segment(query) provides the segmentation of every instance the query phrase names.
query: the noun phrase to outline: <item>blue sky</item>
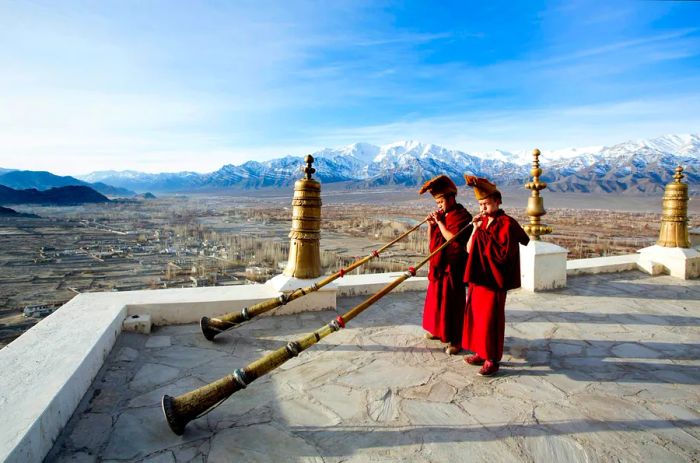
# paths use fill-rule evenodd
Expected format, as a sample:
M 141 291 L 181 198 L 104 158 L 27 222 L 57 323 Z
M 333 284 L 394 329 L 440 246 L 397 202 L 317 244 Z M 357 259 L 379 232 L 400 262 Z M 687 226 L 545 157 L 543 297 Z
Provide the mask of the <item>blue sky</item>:
M 50 171 L 65 175 L 101 170 L 180 171 L 212 172 L 225 164 L 302 154 L 357 142 L 382 144 L 411 139 L 467 151 L 551 149 L 609 144 L 672 133 L 700 133 L 700 2 L 682 1 L 502 1 L 383 2 L 379 1 L 104 1 L 0 1 L 0 167 Z

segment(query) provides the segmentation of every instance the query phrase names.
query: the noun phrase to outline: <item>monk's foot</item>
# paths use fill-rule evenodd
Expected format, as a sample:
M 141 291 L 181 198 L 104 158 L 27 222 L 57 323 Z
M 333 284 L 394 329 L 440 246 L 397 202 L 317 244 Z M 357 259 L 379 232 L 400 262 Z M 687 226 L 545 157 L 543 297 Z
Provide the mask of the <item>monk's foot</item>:
M 475 366 L 484 364 L 485 360 L 477 355 L 478 354 L 472 354 L 474 355 L 470 355 L 464 356 L 464 360 L 467 364 L 471 365 L 475 365 Z
M 438 336 L 436 336 L 428 332 L 427 331 L 424 335 L 424 338 L 430 340 L 437 340 L 441 338 Z
M 498 371 L 499 367 L 498 363 L 490 361 L 491 360 L 486 360 L 480 370 L 478 371 L 478 375 L 483 376 L 491 376 L 495 375 Z
M 450 344 L 445 349 L 445 353 L 449 355 L 457 355 L 461 350 L 462 349 L 458 346 Z

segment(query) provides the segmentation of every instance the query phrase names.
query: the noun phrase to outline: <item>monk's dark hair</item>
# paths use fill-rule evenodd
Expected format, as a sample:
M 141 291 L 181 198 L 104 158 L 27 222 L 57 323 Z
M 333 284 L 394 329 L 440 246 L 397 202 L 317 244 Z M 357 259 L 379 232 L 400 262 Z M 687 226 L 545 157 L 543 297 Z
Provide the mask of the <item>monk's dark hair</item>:
M 500 191 L 496 190 L 496 191 L 488 196 L 488 198 L 492 198 L 495 201 L 502 203 L 502 196 Z

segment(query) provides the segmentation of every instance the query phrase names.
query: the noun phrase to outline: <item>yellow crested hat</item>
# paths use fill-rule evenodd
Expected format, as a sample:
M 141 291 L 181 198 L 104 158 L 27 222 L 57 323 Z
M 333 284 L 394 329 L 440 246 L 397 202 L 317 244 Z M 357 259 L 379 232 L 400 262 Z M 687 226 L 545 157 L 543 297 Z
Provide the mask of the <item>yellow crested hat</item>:
M 447 176 L 443 174 L 435 177 L 432 179 L 425 182 L 419 191 L 421 195 L 427 191 L 429 191 L 433 197 L 438 197 L 450 194 L 456 195 L 458 191 L 457 187 L 453 181 Z
M 475 196 L 477 200 L 482 200 L 490 196 L 498 191 L 497 186 L 486 179 L 464 174 L 464 177 L 466 181 L 466 185 L 473 187 Z

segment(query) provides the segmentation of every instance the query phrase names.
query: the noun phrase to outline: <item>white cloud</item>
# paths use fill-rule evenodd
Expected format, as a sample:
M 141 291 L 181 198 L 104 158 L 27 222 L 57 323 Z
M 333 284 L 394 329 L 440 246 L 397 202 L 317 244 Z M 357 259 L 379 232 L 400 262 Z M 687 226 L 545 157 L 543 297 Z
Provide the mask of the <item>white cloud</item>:
M 700 107 L 700 94 L 690 94 L 662 100 L 638 100 L 575 106 L 504 110 L 482 110 L 466 113 L 432 117 L 418 117 L 407 120 L 378 125 L 338 128 L 319 134 L 308 134 L 310 140 L 314 140 L 318 146 L 334 146 L 361 141 L 379 144 L 385 144 L 397 140 L 413 139 L 466 151 L 485 151 L 500 149 L 515 151 L 537 147 L 549 150 L 580 146 L 612 144 L 632 139 L 649 138 L 670 133 L 698 133 L 700 129 L 700 115 L 695 108 Z

